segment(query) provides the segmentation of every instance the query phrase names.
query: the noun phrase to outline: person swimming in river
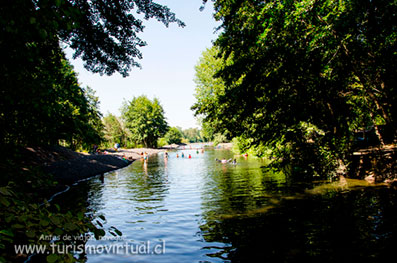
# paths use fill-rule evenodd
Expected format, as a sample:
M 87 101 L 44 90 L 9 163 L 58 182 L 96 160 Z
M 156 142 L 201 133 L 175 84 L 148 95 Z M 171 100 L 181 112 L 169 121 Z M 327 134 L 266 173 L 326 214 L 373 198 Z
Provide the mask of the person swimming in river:
M 218 159 L 215 159 L 216 161 L 224 164 L 224 163 L 228 163 L 232 161 L 232 159 L 225 160 L 227 159 L 223 158 L 222 160 Z
M 168 152 L 166 151 L 164 155 L 164 158 L 168 158 Z
M 189 160 L 190 159 L 192 158 L 190 153 L 188 156 Z
M 184 158 L 184 153 L 182 151 L 181 157 Z

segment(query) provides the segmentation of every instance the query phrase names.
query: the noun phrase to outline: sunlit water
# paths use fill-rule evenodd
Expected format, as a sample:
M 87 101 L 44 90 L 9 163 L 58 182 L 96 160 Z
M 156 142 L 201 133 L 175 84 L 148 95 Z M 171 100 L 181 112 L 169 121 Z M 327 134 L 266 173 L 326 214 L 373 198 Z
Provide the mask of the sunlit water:
M 102 215 L 106 217 L 105 228 L 116 227 L 123 233 L 122 238 L 116 238 L 108 233 L 105 240 L 91 240 L 86 243 L 90 246 L 108 248 L 128 244 L 132 246 L 128 252 L 122 249 L 108 253 L 87 253 L 87 262 L 300 262 L 304 260 L 314 262 L 359 262 L 382 262 L 393 250 L 396 244 L 397 215 L 396 190 L 383 187 L 368 187 L 363 183 L 350 180 L 336 183 L 316 182 L 301 182 L 287 178 L 283 174 L 271 172 L 262 167 L 266 163 L 250 158 L 235 157 L 229 150 L 209 150 L 202 153 L 195 150 L 184 150 L 185 158 L 175 156 L 183 151 L 171 152 L 167 161 L 162 154 L 151 156 L 147 162 L 138 160 L 128 167 L 105 175 L 103 180 L 97 177 L 74 187 L 61 198 L 63 203 L 67 200 L 74 206 L 85 205 L 96 216 Z M 217 163 L 214 158 L 237 158 L 237 165 Z M 157 245 L 157 254 L 152 252 Z M 190 153 L 192 158 L 187 158 Z

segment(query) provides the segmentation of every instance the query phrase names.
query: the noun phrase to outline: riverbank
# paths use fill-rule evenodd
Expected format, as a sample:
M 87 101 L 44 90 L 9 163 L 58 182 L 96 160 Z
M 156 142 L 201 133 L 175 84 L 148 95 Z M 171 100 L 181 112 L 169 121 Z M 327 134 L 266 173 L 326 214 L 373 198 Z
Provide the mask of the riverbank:
M 360 149 L 354 152 L 351 159 L 351 165 L 349 175 L 350 177 L 364 179 L 370 182 L 376 182 L 397 183 L 397 146 L 392 144 L 381 147 L 375 147 Z
M 64 147 L 58 146 L 51 147 L 46 147 L 26 148 L 26 164 L 40 167 L 46 172 L 54 176 L 54 180 L 61 184 L 71 184 L 77 181 L 108 172 L 122 168 L 127 166 L 136 160 L 142 158 L 142 153 L 146 153 L 148 155 L 156 154 L 162 151 L 161 149 L 140 148 L 136 149 L 121 149 L 118 151 L 114 151 L 110 149 L 105 150 L 98 154 L 92 154 L 75 152 Z

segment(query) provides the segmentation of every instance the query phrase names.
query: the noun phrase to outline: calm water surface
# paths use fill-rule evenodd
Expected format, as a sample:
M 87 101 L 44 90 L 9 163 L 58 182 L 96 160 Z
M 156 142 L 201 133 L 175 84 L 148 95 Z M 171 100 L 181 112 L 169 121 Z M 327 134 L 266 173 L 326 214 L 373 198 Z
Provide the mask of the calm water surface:
M 180 156 L 183 151 L 171 152 L 167 161 L 162 154 L 151 156 L 147 162 L 137 161 L 128 167 L 105 175 L 104 179 L 94 178 L 78 185 L 62 197 L 62 202 L 68 201 L 74 206 L 85 205 L 96 216 L 102 215 L 106 217 L 105 228 L 116 227 L 123 233 L 122 240 L 118 240 L 107 234 L 107 240 L 89 240 L 86 245 L 109 247 L 129 243 L 136 250 L 140 244 L 142 254 L 111 253 L 87 254 L 87 262 L 293 262 L 305 260 L 311 262 L 382 262 L 392 253 L 396 246 L 397 214 L 396 191 L 383 186 L 367 187 L 364 183 L 352 180 L 330 183 L 322 181 L 300 182 L 262 168 L 266 163 L 249 158 L 237 157 L 237 165 L 216 163 L 215 158 L 235 158 L 228 150 L 210 150 L 197 154 L 195 150 L 184 150 L 185 158 L 176 158 L 177 152 Z M 147 255 L 143 248 L 150 247 L 150 254 L 156 245 L 158 254 Z M 191 153 L 191 160 L 185 157 Z

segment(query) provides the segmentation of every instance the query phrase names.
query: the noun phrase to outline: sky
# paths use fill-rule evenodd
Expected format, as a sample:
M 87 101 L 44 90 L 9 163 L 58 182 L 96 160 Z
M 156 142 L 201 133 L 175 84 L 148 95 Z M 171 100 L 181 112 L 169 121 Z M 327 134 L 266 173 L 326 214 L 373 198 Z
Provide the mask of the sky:
M 140 49 L 143 54 L 143 59 L 139 61 L 143 69 L 133 68 L 128 77 L 124 78 L 118 73 L 109 76 L 90 73 L 84 69 L 82 60 L 72 60 L 72 50 L 66 51 L 68 57 L 77 72 L 79 81 L 83 87 L 88 86 L 94 89 L 100 101 L 100 110 L 102 114 L 112 113 L 120 117 L 120 109 L 124 99 L 129 101 L 135 96 L 146 95 L 149 99 L 158 98 L 164 109 L 167 121 L 170 126 L 178 126 L 184 129 L 192 127 L 199 127 L 190 108 L 195 102 L 194 94 L 195 90 L 194 75 L 194 68 L 203 51 L 212 46 L 212 41 L 216 39 L 215 28 L 219 25 L 213 17 L 213 8 L 209 0 L 203 12 L 199 10 L 203 0 L 158 0 L 154 2 L 168 6 L 175 15 L 187 25 L 183 28 L 178 27 L 176 23 L 171 24 L 168 28 L 156 20 L 144 20 L 145 27 L 144 32 L 139 34 L 140 38 L 146 41 L 148 45 Z

